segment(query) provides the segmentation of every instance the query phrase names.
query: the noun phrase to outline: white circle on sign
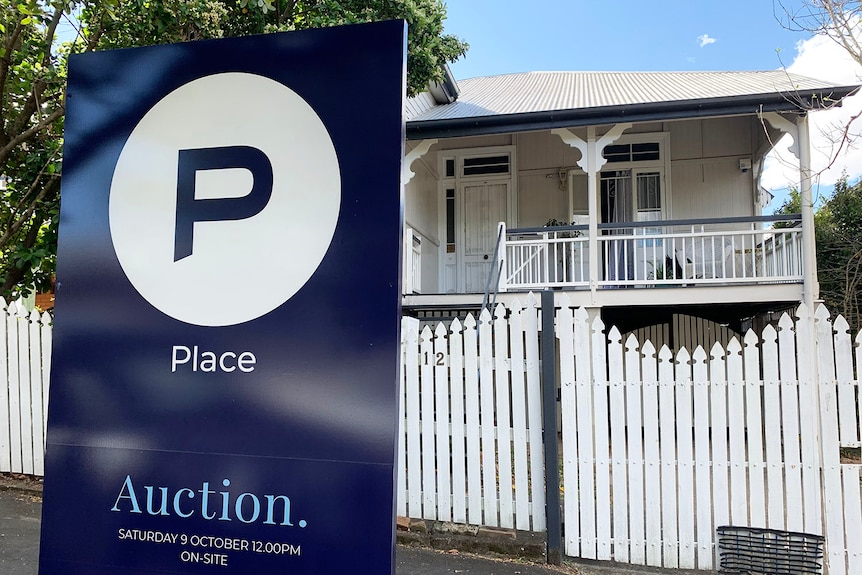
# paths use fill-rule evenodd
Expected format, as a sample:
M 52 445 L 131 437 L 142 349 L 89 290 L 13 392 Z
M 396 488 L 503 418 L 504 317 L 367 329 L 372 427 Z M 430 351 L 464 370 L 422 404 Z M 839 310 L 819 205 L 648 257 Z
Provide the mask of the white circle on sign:
M 169 93 L 149 110 L 128 137 L 116 166 L 110 190 L 109 221 L 114 249 L 124 273 L 141 296 L 160 311 L 180 321 L 201 326 L 227 326 L 246 322 L 267 314 L 291 298 L 307 283 L 323 260 L 334 235 L 341 203 L 340 169 L 332 139 L 316 112 L 295 91 L 272 79 L 248 73 L 224 73 L 196 79 Z M 229 160 L 192 171 L 192 186 L 177 184 L 183 179 L 178 173 L 180 151 L 188 156 L 204 149 L 215 150 L 216 157 Z M 271 194 L 265 198 L 267 175 L 258 162 L 230 161 L 236 149 L 249 150 L 271 166 Z M 205 215 L 232 198 L 246 209 Z M 177 203 L 180 196 L 192 201 L 193 205 Z

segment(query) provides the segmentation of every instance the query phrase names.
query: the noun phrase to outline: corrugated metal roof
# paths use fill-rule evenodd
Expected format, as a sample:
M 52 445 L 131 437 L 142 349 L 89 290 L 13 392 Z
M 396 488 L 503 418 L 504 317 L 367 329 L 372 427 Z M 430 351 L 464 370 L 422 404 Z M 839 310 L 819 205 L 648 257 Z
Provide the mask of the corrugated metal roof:
M 427 101 L 423 101 L 421 106 L 408 105 L 408 122 L 415 125 L 424 122 L 462 120 L 492 116 L 642 105 L 731 98 L 745 96 L 785 94 L 791 97 L 794 92 L 828 91 L 841 86 L 778 70 L 771 71 L 715 72 L 533 72 L 475 78 L 459 81 L 460 97 L 453 103 L 427 108 Z

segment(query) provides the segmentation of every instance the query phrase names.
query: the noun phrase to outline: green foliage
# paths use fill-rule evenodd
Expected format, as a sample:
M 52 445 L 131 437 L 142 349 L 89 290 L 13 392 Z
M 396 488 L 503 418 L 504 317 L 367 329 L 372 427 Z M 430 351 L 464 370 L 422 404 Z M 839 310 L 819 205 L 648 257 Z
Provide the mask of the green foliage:
M 850 325 L 853 333 L 862 328 L 862 246 L 862 181 L 850 184 L 845 176 L 836 183 L 833 193 L 814 213 L 818 276 L 821 296 L 831 313 L 843 315 Z M 798 190 L 791 190 L 790 197 L 775 213 L 780 214 L 801 213 L 801 198 Z
M 59 180 L 65 75 L 65 53 L 54 38 L 66 10 L 75 7 L 71 2 L 57 2 L 0 0 L 0 30 L 2 58 L 0 64 L 0 172 L 5 178 L 0 193 L 0 295 L 9 296 L 25 295 L 34 286 L 42 289 L 48 286 L 53 272 L 59 199 Z
M 414 95 L 426 89 L 429 81 L 442 79 L 443 64 L 457 60 L 466 53 L 468 45 L 456 37 L 444 34 L 445 6 L 440 0 L 160 0 L 125 0 L 114 8 L 108 18 L 101 6 L 87 6 L 81 16 L 88 28 L 99 33 L 98 48 L 127 47 L 208 38 L 228 37 L 279 31 L 289 31 L 403 18 L 408 24 L 408 94 Z
M 836 184 L 833 194 L 817 212 L 815 223 L 817 239 L 818 275 L 820 283 L 821 296 L 833 314 L 843 314 L 855 332 L 862 327 L 862 237 L 862 180 L 850 185 L 846 176 Z
M 0 296 L 12 298 L 49 287 L 54 269 L 58 217 L 66 61 L 69 54 L 101 49 L 128 47 L 293 30 L 402 18 L 409 23 L 408 54 L 408 94 L 415 94 L 425 89 L 429 81 L 442 79 L 442 64 L 454 61 L 466 52 L 467 44 L 442 32 L 446 6 L 438 0 L 0 0 L 0 171 L 7 179 L 5 188 L 0 190 Z

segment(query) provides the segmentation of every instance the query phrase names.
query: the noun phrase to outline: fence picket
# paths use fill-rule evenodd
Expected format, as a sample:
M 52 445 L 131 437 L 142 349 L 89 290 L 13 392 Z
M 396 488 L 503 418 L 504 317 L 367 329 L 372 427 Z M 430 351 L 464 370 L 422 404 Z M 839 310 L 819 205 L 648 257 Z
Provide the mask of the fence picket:
M 691 358 L 687 349 L 683 348 L 677 353 L 675 382 L 676 392 L 676 418 L 678 477 L 678 509 L 679 569 L 694 569 L 696 565 L 695 538 L 694 471 L 694 446 L 692 408 L 692 371 Z
M 524 324 L 526 328 L 525 345 L 526 366 L 527 370 L 528 418 L 530 442 L 530 477 L 532 501 L 532 518 L 534 531 L 542 531 L 546 530 L 545 511 L 545 494 L 544 490 L 545 478 L 542 443 L 543 432 L 539 355 L 539 325 L 538 302 L 534 295 L 530 293 L 527 300 L 527 312 Z M 556 473 L 559 471 L 555 469 L 550 471 Z
M 406 410 L 405 423 L 407 455 L 407 508 L 406 512 L 410 517 L 419 518 L 423 517 L 422 509 L 421 442 L 421 412 L 419 378 L 419 321 L 411 318 L 405 318 L 404 328 L 406 345 L 405 354 L 408 359 L 405 365 L 405 406 Z
M 859 541 L 845 540 L 845 521 L 843 505 L 841 468 L 839 448 L 840 442 L 839 423 L 840 405 L 838 397 L 838 385 L 835 380 L 833 339 L 833 327 L 828 320 L 828 316 L 817 310 L 815 327 L 818 349 L 816 366 L 821 378 L 819 387 L 820 397 L 820 408 L 819 412 L 822 465 L 825 498 L 823 502 L 825 517 L 826 536 L 829 542 L 826 551 L 826 557 L 830 572 L 845 573 L 845 550 L 850 546 L 857 546 Z M 824 353 L 828 348 L 829 356 Z
M 649 340 L 641 345 L 642 365 L 643 420 L 644 438 L 644 476 L 646 513 L 645 518 L 647 566 L 662 566 L 662 557 L 661 476 L 659 441 L 659 424 L 657 362 L 654 346 Z
M 713 482 L 712 488 L 713 496 L 713 529 L 722 525 L 728 525 L 730 521 L 728 466 L 728 456 L 727 395 L 728 389 L 724 349 L 717 343 L 712 346 L 710 353 L 711 358 L 709 363 L 710 379 L 711 426 Z
M 620 331 L 613 325 L 608 334 L 607 358 L 608 362 L 611 439 L 613 506 L 613 559 L 622 563 L 629 563 L 629 528 L 627 503 L 628 499 L 628 489 L 626 425 L 625 383 L 623 368 L 623 350 Z
M 406 475 L 406 405 L 405 401 L 406 393 L 406 373 L 410 362 L 407 356 L 407 338 L 408 324 L 416 319 L 402 317 L 400 335 L 401 358 L 399 378 L 399 416 L 397 466 L 397 484 L 396 511 L 397 515 L 403 517 L 408 515 L 407 502 L 408 493 Z
M 590 351 L 591 331 L 588 314 L 584 308 L 578 308 L 574 314 L 574 323 L 575 347 L 574 351 L 576 380 L 575 392 L 577 415 L 577 428 L 579 483 L 581 550 L 581 556 L 590 559 L 597 559 L 595 487 L 595 472 L 594 467 L 595 457 L 593 449 L 595 428 L 593 398 L 593 383 L 591 370 L 592 364 Z
M 467 494 L 468 506 L 468 522 L 475 525 L 483 524 L 482 461 L 480 419 L 478 339 L 478 325 L 473 315 L 468 315 L 464 323 L 465 377 L 465 409 L 467 445 L 467 474 L 468 490 Z
M 511 528 L 515 527 L 514 514 L 514 505 L 512 477 L 512 436 L 510 394 L 509 343 L 508 323 L 505 319 L 506 310 L 502 304 L 498 304 L 495 310 L 493 329 L 494 333 L 494 345 L 495 365 L 494 374 L 496 406 L 497 459 L 499 477 L 500 527 Z
M 787 530 L 800 532 L 804 530 L 801 458 L 800 452 L 799 389 L 796 370 L 796 352 L 794 332 L 794 325 L 788 314 L 783 314 L 779 322 L 779 372 L 782 389 L 782 421 L 785 473 Z
M 612 502 L 610 480 L 610 431 L 608 401 L 607 364 L 607 341 L 604 334 L 604 324 L 598 315 L 592 323 L 591 336 L 591 362 L 590 369 L 595 390 L 593 395 L 595 424 L 596 500 L 596 520 L 597 560 L 608 560 L 612 559 L 611 540 L 612 531 L 611 524 Z
M 676 429 L 675 424 L 676 418 L 675 401 L 676 389 L 674 375 L 673 355 L 667 346 L 662 346 L 659 355 L 659 419 L 660 469 L 661 475 L 660 486 L 662 511 L 661 511 L 662 520 L 661 524 L 663 544 L 663 566 L 676 569 L 679 565 L 678 510 L 677 499 L 679 491 L 677 477 L 678 455 L 675 435 Z
M 467 498 L 468 488 L 466 479 L 465 422 L 464 404 L 465 400 L 464 379 L 464 353 L 462 327 L 460 322 L 456 317 L 450 325 L 449 346 L 451 398 L 452 484 L 452 520 L 457 523 L 467 523 Z
M 852 575 L 862 573 L 862 548 L 859 544 L 862 539 L 862 499 L 860 499 L 860 466 L 844 466 L 842 470 L 843 488 L 843 504 L 846 514 L 845 526 L 848 556 L 847 574 Z
M 709 415 L 710 411 L 709 394 L 709 379 L 706 362 L 707 356 L 703 348 L 699 345 L 693 353 L 694 407 L 695 477 L 696 502 L 697 568 L 703 570 L 713 569 L 713 542 L 714 532 L 712 520 L 712 510 L 711 467 Z
M 760 354 L 757 346 L 758 338 L 750 329 L 744 336 L 744 363 L 746 418 L 746 428 L 748 445 L 749 507 L 749 519 L 751 527 L 766 528 L 766 490 L 763 459 L 764 455 L 763 428 L 762 410 L 763 406 L 761 395 L 763 391 L 760 369 Z
M 820 390 L 816 387 L 818 366 L 823 366 L 822 380 L 832 386 L 835 378 L 832 326 L 828 320 L 829 316 L 824 305 L 819 306 L 813 319 L 809 309 L 803 303 L 797 310 L 796 334 L 798 351 L 813 348 L 814 353 L 800 353 L 795 358 L 797 365 L 797 379 L 799 383 L 799 395 L 800 441 L 802 465 L 803 497 L 803 523 L 805 532 L 823 535 L 823 526 L 821 512 L 822 506 L 820 449 L 821 449 L 818 408 L 820 401 Z M 812 325 L 817 317 L 818 328 Z
M 728 413 L 730 468 L 730 522 L 734 525 L 749 525 L 748 508 L 747 462 L 745 420 L 744 377 L 744 371 L 741 352 L 742 348 L 737 338 L 733 337 L 728 343 L 726 351 L 727 380 L 728 386 Z
M 23 440 L 21 430 L 20 375 L 18 324 L 18 303 L 11 303 L 8 308 L 6 320 L 7 326 L 8 374 L 10 445 L 10 470 L 20 474 L 23 470 L 22 462 Z
M 47 438 L 47 418 L 48 410 L 50 370 L 51 366 L 52 340 L 52 317 L 45 311 L 40 318 L 40 327 L 42 346 L 41 363 L 42 361 L 42 372 L 44 379 L 43 383 L 42 408 L 42 412 L 44 416 L 42 424 L 43 433 L 43 437 Z M 2 370 L 0 370 L 0 376 L 2 376 Z M 0 354 L 2 354 L 2 349 L 0 349 Z M 0 334 L 1 339 L 3 334 Z
M 422 519 L 437 519 L 437 486 L 436 481 L 434 417 L 435 393 L 434 394 L 433 337 L 430 327 L 425 326 L 420 335 L 420 385 L 419 389 L 421 405 L 421 447 L 422 469 L 422 494 L 423 510 Z
M 577 418 L 578 414 L 576 401 L 575 345 L 574 318 L 571 306 L 563 304 L 557 316 L 557 336 L 559 340 L 561 399 L 561 408 L 564 414 L 572 414 L 562 419 L 563 457 L 563 490 L 568 496 L 564 497 L 564 506 L 565 520 L 567 527 L 565 535 L 565 553 L 572 556 L 580 556 L 582 552 L 582 544 L 580 528 L 581 518 L 580 506 L 582 490 L 580 484 L 577 427 Z
M 640 356 L 637 339 L 630 335 L 625 344 L 626 412 L 627 417 L 629 488 L 629 519 L 630 563 L 641 565 L 646 564 L 646 540 L 644 502 L 645 498 L 644 487 L 644 461 L 643 442 L 641 434 L 642 424 Z
M 773 407 L 766 410 L 764 431 L 766 448 L 767 496 L 767 526 L 771 529 L 784 530 L 786 525 L 784 503 L 784 463 L 782 451 L 782 419 L 779 407 L 783 404 L 781 397 L 784 390 L 779 379 L 778 360 L 777 331 L 769 324 L 763 331 L 762 340 L 762 349 L 764 388 L 764 405 Z
M 451 458 L 450 419 L 449 397 L 450 399 L 449 378 L 448 330 L 441 321 L 434 330 L 433 349 L 432 357 L 435 401 L 436 476 L 437 480 L 437 512 L 435 518 L 444 521 L 451 521 L 452 516 L 451 507 Z
M 17 319 L 18 337 L 18 357 L 20 426 L 21 440 L 21 472 L 30 475 L 34 474 L 34 457 L 33 430 L 35 422 L 33 418 L 32 409 L 33 402 L 32 393 L 32 381 L 29 356 L 30 348 L 30 329 L 29 314 L 21 301 L 18 307 Z
M 530 505 L 528 481 L 528 462 L 527 392 L 525 382 L 525 370 L 523 316 L 525 311 L 517 297 L 510 306 L 511 313 L 510 324 L 511 389 L 512 415 L 512 444 L 513 452 L 515 491 L 515 526 L 521 530 L 530 530 Z
M 849 332 L 849 325 L 843 316 L 838 315 L 833 323 L 833 328 L 835 333 L 834 340 L 835 365 L 836 371 L 838 405 L 851 406 L 856 405 L 853 371 L 853 344 Z M 839 421 L 839 445 L 854 447 L 861 445 L 859 431 L 857 424 L 858 410 L 846 408 L 838 411 Z M 824 381 L 821 374 L 820 382 Z
M 481 434 L 481 458 L 484 520 L 484 525 L 496 527 L 500 525 L 499 514 L 498 485 L 496 469 L 495 414 L 494 391 L 494 373 L 492 329 L 492 318 L 489 310 L 485 309 L 480 313 L 479 328 L 479 387 Z
M 0 297 L 0 310 L 3 314 L 0 318 L 0 379 L 5 387 L 0 388 L 0 472 L 11 472 L 11 443 L 9 389 L 11 381 L 9 370 L 9 358 L 12 357 L 8 349 L 8 327 L 6 319 L 8 315 L 7 305 L 4 298 Z

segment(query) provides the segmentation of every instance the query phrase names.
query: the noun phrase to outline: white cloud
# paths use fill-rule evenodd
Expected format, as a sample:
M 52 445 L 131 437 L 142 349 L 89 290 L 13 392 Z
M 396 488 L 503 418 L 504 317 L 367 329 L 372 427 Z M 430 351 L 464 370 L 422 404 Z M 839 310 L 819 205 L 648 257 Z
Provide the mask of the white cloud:
M 862 173 L 862 119 L 856 121 L 851 127 L 851 131 L 859 135 L 854 143 L 839 153 L 835 141 L 835 134 L 846 126 L 850 117 L 862 111 L 862 94 L 844 99 L 842 106 L 820 111 L 814 111 L 809 116 L 812 170 L 819 175 L 815 184 L 830 186 L 836 182 L 845 170 L 851 180 L 858 179 Z M 862 67 L 851 58 L 844 49 L 826 37 L 817 36 L 797 43 L 797 52 L 793 61 L 786 69 L 790 72 L 834 83 L 842 86 L 862 84 Z M 799 177 L 798 160 L 788 150 L 793 140 L 785 135 L 766 159 L 760 184 L 767 189 L 774 190 L 794 186 L 798 187 Z
M 703 34 L 697 38 L 699 42 L 700 47 L 702 48 L 717 41 L 716 39 L 711 37 L 707 34 Z

